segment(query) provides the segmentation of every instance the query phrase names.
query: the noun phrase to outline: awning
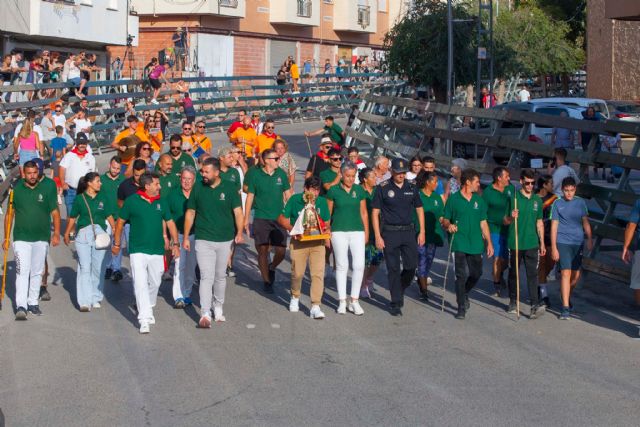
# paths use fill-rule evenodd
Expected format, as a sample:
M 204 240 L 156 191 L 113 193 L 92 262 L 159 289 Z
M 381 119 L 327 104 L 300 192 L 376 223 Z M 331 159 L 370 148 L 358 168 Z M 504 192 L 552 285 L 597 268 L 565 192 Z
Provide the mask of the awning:
M 610 19 L 630 21 L 640 21 L 640 1 L 636 0 L 605 0 L 605 17 Z

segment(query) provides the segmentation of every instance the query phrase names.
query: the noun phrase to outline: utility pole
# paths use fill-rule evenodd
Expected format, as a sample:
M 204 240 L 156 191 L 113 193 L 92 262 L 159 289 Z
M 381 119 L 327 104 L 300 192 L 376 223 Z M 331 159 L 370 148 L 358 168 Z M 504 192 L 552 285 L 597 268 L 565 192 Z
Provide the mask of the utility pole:
M 453 93 L 454 88 L 452 83 L 453 75 L 453 27 L 452 4 L 452 0 L 447 0 L 447 7 L 448 41 L 448 51 L 447 74 L 447 103 L 450 107 L 452 105 Z

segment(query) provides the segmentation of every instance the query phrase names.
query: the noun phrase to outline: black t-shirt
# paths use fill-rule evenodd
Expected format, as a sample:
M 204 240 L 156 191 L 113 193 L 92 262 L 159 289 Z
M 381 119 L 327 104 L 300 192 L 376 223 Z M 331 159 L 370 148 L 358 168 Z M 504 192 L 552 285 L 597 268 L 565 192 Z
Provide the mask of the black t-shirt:
M 129 178 L 124 180 L 119 186 L 117 192 L 117 199 L 123 201 L 132 195 L 136 194 L 140 187 L 134 183 L 133 176 Z
M 313 176 L 319 177 L 322 172 L 330 167 L 330 164 L 321 158 L 316 154 L 310 159 L 306 171 L 311 172 Z
M 405 180 L 401 188 L 399 187 L 390 179 L 379 184 L 376 188 L 372 202 L 372 208 L 380 209 L 383 223 L 387 225 L 402 226 L 411 225 L 413 222 L 413 217 L 415 213 L 415 208 L 423 206 L 416 186 Z

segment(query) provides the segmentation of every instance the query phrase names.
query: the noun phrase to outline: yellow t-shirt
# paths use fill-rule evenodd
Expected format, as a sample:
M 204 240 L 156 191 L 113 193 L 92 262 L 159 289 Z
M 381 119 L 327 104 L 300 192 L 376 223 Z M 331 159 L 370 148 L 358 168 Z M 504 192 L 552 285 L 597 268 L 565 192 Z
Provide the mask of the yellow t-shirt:
M 298 65 L 294 63 L 290 66 L 290 70 L 291 78 L 296 79 L 298 79 L 300 76 Z
M 253 157 L 253 150 L 256 145 L 257 137 L 255 130 L 251 127 L 245 129 L 242 127 L 238 127 L 233 133 L 230 138 L 230 141 L 237 147 L 244 151 L 247 157 Z
M 268 149 L 272 148 L 273 144 L 277 137 L 274 133 L 271 137 L 263 133 L 257 136 L 257 141 L 255 153 L 257 155 Z
M 200 147 L 208 153 L 210 153 L 212 148 L 212 143 L 210 139 L 210 138 L 203 134 L 201 135 L 197 134 L 193 134 L 193 139 Z M 194 146 L 194 152 L 197 148 Z

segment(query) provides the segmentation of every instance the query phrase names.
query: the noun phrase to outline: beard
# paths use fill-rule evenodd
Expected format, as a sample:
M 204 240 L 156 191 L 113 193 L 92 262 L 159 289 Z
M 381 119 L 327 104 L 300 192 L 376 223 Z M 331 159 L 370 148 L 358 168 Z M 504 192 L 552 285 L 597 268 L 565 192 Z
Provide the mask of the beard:
M 213 182 L 214 181 L 210 179 L 203 176 L 202 178 L 202 182 L 206 185 L 211 185 Z

